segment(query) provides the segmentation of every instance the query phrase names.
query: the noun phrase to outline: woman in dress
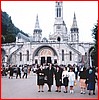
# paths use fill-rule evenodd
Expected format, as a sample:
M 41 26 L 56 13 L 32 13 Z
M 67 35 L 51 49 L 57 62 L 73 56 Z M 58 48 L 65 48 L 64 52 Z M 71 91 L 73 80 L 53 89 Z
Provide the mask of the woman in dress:
M 40 92 L 45 92 L 43 91 L 44 83 L 44 79 L 45 75 L 44 70 L 42 66 L 42 64 L 39 69 L 38 67 L 37 74 L 37 79 L 38 91 L 38 92 L 42 91 Z M 41 88 L 42 86 L 42 90 L 40 90 Z
M 68 82 L 69 82 L 68 78 L 68 74 L 67 67 L 65 67 L 63 68 L 62 77 L 62 82 L 65 87 L 65 89 L 64 93 L 67 93 L 68 87 Z
M 60 68 L 58 67 L 60 66 L 56 66 L 55 74 L 55 78 L 56 86 L 57 87 L 56 92 L 61 92 L 61 86 L 62 82 L 61 84 L 62 78 L 62 72 Z
M 73 69 L 74 68 L 70 67 L 69 78 L 69 83 L 70 89 L 70 93 L 73 93 L 74 92 L 73 89 L 75 81 L 75 72 L 74 74 Z
M 82 72 L 81 70 L 79 74 L 80 78 L 80 82 L 81 92 L 79 93 L 84 94 L 85 94 L 86 84 L 86 80 L 87 76 L 85 75 L 87 75 L 86 68 L 84 67 Z

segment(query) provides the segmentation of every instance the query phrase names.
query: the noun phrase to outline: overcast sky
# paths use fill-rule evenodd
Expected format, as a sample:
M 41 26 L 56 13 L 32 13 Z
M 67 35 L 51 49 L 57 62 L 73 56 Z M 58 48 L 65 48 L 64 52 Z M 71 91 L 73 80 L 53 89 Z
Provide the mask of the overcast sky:
M 36 18 L 36 17 L 38 13 L 39 22 L 41 30 L 42 28 L 42 33 L 43 37 L 48 37 L 50 33 L 53 34 L 53 27 L 55 19 L 55 1 L 1 1 L 1 7 L 2 11 L 6 11 L 11 17 L 12 21 L 13 21 L 14 25 L 26 33 L 30 34 L 28 35 L 33 35 L 33 30 L 35 26 Z M 73 20 L 74 13 L 75 11 L 77 22 L 77 24 L 79 29 L 79 33 L 80 39 L 78 40 L 85 42 L 93 42 L 92 34 L 92 30 L 97 21 L 98 17 L 98 1 L 63 1 L 63 18 L 66 24 L 69 33 Z

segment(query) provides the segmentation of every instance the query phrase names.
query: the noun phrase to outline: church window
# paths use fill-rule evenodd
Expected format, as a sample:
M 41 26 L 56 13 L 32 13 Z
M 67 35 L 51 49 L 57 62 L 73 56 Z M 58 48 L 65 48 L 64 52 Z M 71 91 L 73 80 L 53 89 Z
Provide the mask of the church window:
M 27 49 L 27 61 L 29 61 L 29 51 Z
M 54 64 L 57 64 L 57 59 L 54 59 Z
M 73 41 L 73 35 L 71 35 L 71 41 Z
M 35 64 L 38 64 L 38 60 L 36 58 L 35 60 Z
M 70 50 L 69 54 L 70 56 L 70 61 L 72 61 L 72 52 Z
M 20 61 L 22 61 L 22 53 L 20 51 Z
M 60 36 L 59 38 L 58 36 L 57 41 L 60 42 L 61 40 Z
M 74 41 L 76 41 L 76 34 L 74 34 Z
M 58 4 L 59 6 L 59 1 Z
M 64 50 L 62 50 L 62 61 L 64 61 Z
M 58 7 L 57 9 L 57 18 L 58 16 Z
M 61 8 L 59 8 L 59 17 L 61 17 Z

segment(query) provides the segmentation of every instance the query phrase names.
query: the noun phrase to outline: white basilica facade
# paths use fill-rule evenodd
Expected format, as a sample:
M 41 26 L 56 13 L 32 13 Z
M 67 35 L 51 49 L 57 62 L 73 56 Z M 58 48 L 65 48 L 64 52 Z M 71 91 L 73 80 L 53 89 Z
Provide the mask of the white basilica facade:
M 63 18 L 63 2 L 59 1 L 57 1 L 55 7 L 55 21 L 53 26 L 54 30 L 53 34 L 50 34 L 48 40 L 46 37 L 42 37 L 42 30 L 39 25 L 39 21 L 38 16 L 37 14 L 36 20 L 35 27 L 33 31 L 33 36 L 29 37 L 30 36 L 26 36 L 19 32 L 16 38 L 16 42 L 14 43 L 12 43 L 2 44 L 2 64 L 6 65 L 7 64 L 23 65 L 26 64 L 36 64 L 51 63 L 56 64 L 56 63 L 60 65 L 61 64 L 65 65 L 72 64 L 83 64 L 87 66 L 89 65 L 89 59 L 90 55 L 89 51 L 90 51 L 94 44 L 92 43 L 80 43 L 79 40 L 79 29 L 77 25 L 77 22 L 75 12 L 73 18 L 73 23 L 71 23 L 72 26 L 69 32 L 68 33 L 67 28 L 65 22 Z

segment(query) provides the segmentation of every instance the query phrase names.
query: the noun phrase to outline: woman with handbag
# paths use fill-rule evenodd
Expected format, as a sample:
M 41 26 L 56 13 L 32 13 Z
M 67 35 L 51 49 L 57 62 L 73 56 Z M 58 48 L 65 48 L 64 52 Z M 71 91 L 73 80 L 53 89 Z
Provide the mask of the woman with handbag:
M 65 67 L 63 68 L 62 77 L 62 82 L 65 87 L 65 89 L 64 93 L 67 93 L 68 87 L 68 82 L 69 82 L 68 78 L 68 74 L 67 67 Z
M 40 92 L 40 87 L 42 87 L 42 88 L 41 92 L 45 92 L 43 91 L 44 83 L 44 79 L 45 75 L 44 70 L 42 66 L 42 64 L 37 71 L 37 84 L 39 88 L 38 87 L 38 92 Z

